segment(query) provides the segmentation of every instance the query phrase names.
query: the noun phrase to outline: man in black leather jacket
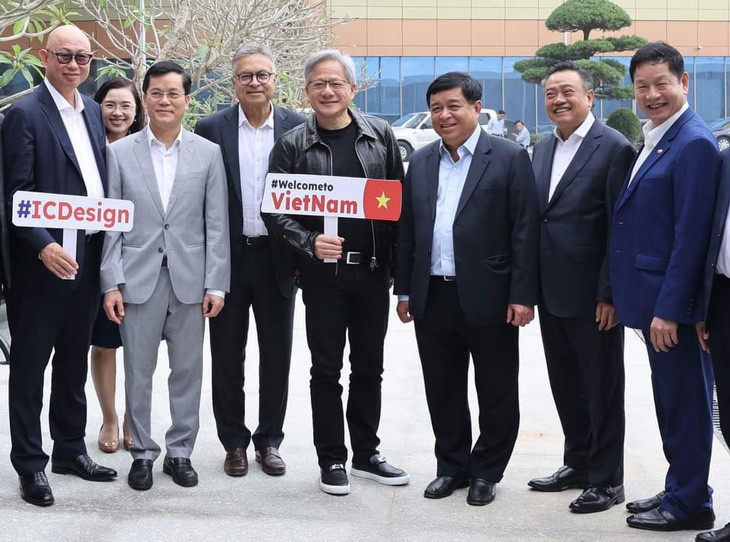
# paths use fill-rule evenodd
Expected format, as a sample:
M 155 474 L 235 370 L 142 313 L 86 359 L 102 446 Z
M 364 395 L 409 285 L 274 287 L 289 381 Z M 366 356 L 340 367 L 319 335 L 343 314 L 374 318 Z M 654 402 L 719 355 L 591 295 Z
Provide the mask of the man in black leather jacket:
M 283 237 L 298 253 L 298 266 L 306 313 L 307 340 L 312 356 L 311 381 L 314 439 L 321 471 L 320 488 L 327 493 L 341 495 L 349 493 L 349 484 L 345 467 L 348 452 L 344 442 L 344 422 L 339 381 L 346 335 L 349 339 L 351 368 L 347 418 L 353 452 L 352 473 L 388 485 L 406 485 L 410 479 L 403 470 L 392 467 L 378 451 L 377 431 L 380 418 L 384 339 L 387 327 L 389 299 L 397 225 L 393 222 L 338 218 L 338 235 L 325 235 L 322 216 L 262 215 L 270 233 Z M 305 67 L 306 93 L 315 114 L 307 122 L 291 130 L 277 141 L 270 155 L 270 172 L 403 180 L 404 173 L 397 142 L 388 124 L 381 119 L 356 113 L 348 108 L 356 90 L 354 61 L 335 49 L 312 54 Z M 324 259 L 337 261 L 325 264 Z

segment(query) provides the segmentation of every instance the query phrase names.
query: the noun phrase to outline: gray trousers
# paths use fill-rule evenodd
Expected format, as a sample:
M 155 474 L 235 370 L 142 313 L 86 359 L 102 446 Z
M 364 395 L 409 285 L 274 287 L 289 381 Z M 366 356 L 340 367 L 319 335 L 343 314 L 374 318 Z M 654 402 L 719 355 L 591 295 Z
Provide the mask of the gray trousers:
M 166 340 L 168 348 L 170 373 L 168 379 L 169 402 L 172 423 L 165 436 L 167 456 L 189 458 L 192 453 L 199 428 L 199 413 L 202 378 L 204 323 L 201 304 L 183 304 L 176 297 L 172 289 L 168 268 L 162 268 L 154 291 L 149 300 L 141 304 L 125 304 L 125 314 L 120 328 L 124 353 L 126 408 L 126 415 L 134 443 L 131 453 L 134 459 L 149 459 L 154 461 L 160 454 L 161 448 L 151 437 L 151 402 L 153 379 L 157 361 L 160 337 Z

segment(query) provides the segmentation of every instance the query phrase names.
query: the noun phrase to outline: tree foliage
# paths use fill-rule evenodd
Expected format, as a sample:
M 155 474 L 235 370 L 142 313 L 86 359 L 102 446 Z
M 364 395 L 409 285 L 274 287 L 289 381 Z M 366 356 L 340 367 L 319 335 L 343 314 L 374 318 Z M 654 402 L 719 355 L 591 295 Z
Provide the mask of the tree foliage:
M 278 78 L 277 99 L 295 108 L 303 102 L 303 67 L 307 57 L 314 51 L 330 46 L 333 38 L 331 28 L 345 21 L 329 19 L 324 0 L 14 0 L 9 1 L 17 8 L 0 12 L 0 21 L 21 31 L 13 39 L 24 36 L 40 38 L 72 13 L 75 20 L 90 20 L 96 22 L 96 29 L 90 36 L 95 55 L 104 64 L 96 71 L 101 78 L 124 75 L 133 79 L 140 86 L 149 63 L 169 58 L 178 61 L 189 71 L 194 82 L 192 101 L 194 113 L 213 111 L 218 103 L 232 101 L 234 94 L 230 83 L 232 54 L 243 44 L 252 42 L 269 46 L 275 54 L 277 72 L 287 75 Z M 35 62 L 25 63 L 18 55 L 29 53 L 26 49 L 12 52 L 16 65 L 34 70 Z M 34 21 L 47 21 L 42 28 L 36 26 Z M 0 61 L 8 63 L 11 59 L 6 55 Z
M 642 135 L 640 120 L 634 112 L 627 108 L 619 108 L 612 112 L 607 119 L 606 125 L 622 133 L 633 145 L 637 145 Z
M 551 66 L 557 62 L 567 60 L 575 61 L 592 74 L 595 81 L 597 97 L 607 99 L 625 99 L 632 97 L 632 88 L 620 85 L 626 73 L 625 65 L 612 59 L 590 60 L 593 56 L 611 53 L 632 51 L 644 45 L 646 39 L 636 36 L 603 37 L 596 39 L 588 39 L 592 30 L 614 31 L 631 25 L 631 18 L 625 10 L 607 0 L 567 0 L 550 14 L 545 23 L 547 28 L 556 32 L 582 32 L 583 40 L 567 45 L 560 42 L 546 45 L 536 50 L 536 58 L 515 62 L 515 70 L 520 73 L 525 81 L 540 84 Z

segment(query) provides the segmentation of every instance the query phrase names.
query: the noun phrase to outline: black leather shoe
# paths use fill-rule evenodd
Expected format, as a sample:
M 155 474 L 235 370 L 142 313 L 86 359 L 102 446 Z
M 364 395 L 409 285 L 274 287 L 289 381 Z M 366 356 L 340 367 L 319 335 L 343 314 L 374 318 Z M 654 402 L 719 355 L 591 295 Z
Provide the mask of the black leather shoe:
M 536 478 L 529 481 L 528 484 L 533 490 L 545 492 L 556 492 L 568 489 L 585 489 L 590 487 L 587 473 L 583 471 L 579 471 L 566 466 L 562 466 L 553 474 L 549 476 L 541 478 Z
M 730 522 L 722 528 L 718 530 L 700 533 L 696 536 L 696 542 L 730 542 Z
M 618 486 L 591 487 L 583 491 L 581 495 L 570 503 L 569 507 L 572 512 L 577 513 L 591 513 L 604 511 L 610 509 L 613 505 L 623 503 L 625 499 L 624 488 L 622 484 Z
M 660 507 L 638 514 L 627 517 L 627 523 L 630 527 L 647 530 L 658 531 L 699 530 L 711 529 L 714 525 L 715 515 L 713 510 L 709 509 L 705 509 L 698 512 L 688 519 L 682 519 L 675 516 L 660 506 Z
M 483 506 L 492 502 L 495 498 L 496 492 L 494 483 L 481 478 L 471 478 L 467 499 L 467 504 L 475 506 Z
M 437 476 L 427 487 L 424 492 L 424 497 L 431 499 L 438 499 L 446 497 L 452 494 L 455 489 L 463 488 L 469 486 L 469 480 L 465 478 L 456 478 L 448 476 Z
M 72 474 L 89 481 L 110 481 L 117 477 L 117 472 L 113 469 L 101 466 L 97 464 L 86 454 L 82 454 L 73 459 L 57 457 L 53 457 L 51 461 L 52 465 L 51 469 L 53 473 L 60 474 Z
M 163 473 L 170 475 L 175 483 L 183 487 L 191 487 L 198 484 L 198 475 L 192 466 L 189 458 L 184 458 L 180 457 L 176 458 L 171 458 L 166 456 L 163 463 Z
M 23 500 L 37 506 L 49 506 L 54 504 L 54 498 L 47 478 L 43 470 L 30 474 L 19 476 L 21 496 Z
M 273 447 L 265 447 L 256 451 L 255 456 L 256 461 L 261 464 L 262 470 L 265 474 L 272 476 L 279 476 L 285 474 L 286 470 L 286 466 L 278 451 L 278 449 Z
M 637 514 L 651 510 L 659 507 L 665 494 L 665 490 L 652 497 L 633 501 L 626 504 L 626 509 L 633 514 Z
M 136 459 L 133 462 L 128 475 L 128 485 L 135 490 L 147 490 L 151 488 L 153 484 L 153 476 L 152 471 L 153 461 L 148 459 Z

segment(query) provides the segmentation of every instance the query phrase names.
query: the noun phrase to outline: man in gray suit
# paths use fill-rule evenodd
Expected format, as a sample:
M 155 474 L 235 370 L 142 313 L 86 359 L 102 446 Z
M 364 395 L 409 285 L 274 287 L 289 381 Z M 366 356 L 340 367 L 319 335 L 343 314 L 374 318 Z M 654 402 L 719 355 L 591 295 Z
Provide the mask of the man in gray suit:
M 178 63 L 163 61 L 150 66 L 143 81 L 144 102 L 149 116 L 149 126 L 143 131 L 123 139 L 108 148 L 109 197 L 131 200 L 135 206 L 134 228 L 128 233 L 108 233 L 102 257 L 101 276 L 105 310 L 110 320 L 120 323 L 124 349 L 126 412 L 134 442 L 131 452 L 134 460 L 127 480 L 133 489 L 146 490 L 152 486 L 152 464 L 162 451 L 151 437 L 150 417 L 152 384 L 160 336 L 167 340 L 171 375 L 168 379 L 172 425 L 166 434 L 166 454 L 162 472 L 172 476 L 174 482 L 184 487 L 197 485 L 198 478 L 190 460 L 199 427 L 204 317 L 215 317 L 223 307 L 225 291 L 229 290 L 230 260 L 226 178 L 219 146 L 181 128 L 181 122 L 189 103 L 190 77 Z

